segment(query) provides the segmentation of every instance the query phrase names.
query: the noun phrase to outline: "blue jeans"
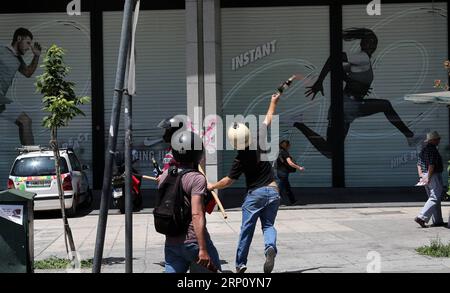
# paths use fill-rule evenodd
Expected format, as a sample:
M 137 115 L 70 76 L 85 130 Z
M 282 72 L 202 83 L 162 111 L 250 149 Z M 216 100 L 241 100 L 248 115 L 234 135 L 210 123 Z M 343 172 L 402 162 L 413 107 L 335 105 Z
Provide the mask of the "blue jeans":
M 274 248 L 277 253 L 276 242 L 277 232 L 274 226 L 275 220 L 280 202 L 280 197 L 277 189 L 273 187 L 263 187 L 248 193 L 242 207 L 242 223 L 238 246 L 236 257 L 236 268 L 247 264 L 247 258 L 258 218 L 260 219 L 264 237 L 265 251 L 270 247 Z
M 295 195 L 293 194 L 289 180 L 289 173 L 277 170 L 277 180 L 278 186 L 280 190 L 280 195 L 285 198 L 288 198 L 291 204 L 295 203 L 296 201 Z
M 188 243 L 184 244 L 172 245 L 165 244 L 165 273 L 185 273 L 188 271 L 191 264 L 196 262 L 198 258 L 199 248 L 198 243 Z M 207 246 L 207 250 L 212 262 L 217 269 L 221 271 L 220 259 L 217 250 L 212 242 L 209 238 L 206 242 Z

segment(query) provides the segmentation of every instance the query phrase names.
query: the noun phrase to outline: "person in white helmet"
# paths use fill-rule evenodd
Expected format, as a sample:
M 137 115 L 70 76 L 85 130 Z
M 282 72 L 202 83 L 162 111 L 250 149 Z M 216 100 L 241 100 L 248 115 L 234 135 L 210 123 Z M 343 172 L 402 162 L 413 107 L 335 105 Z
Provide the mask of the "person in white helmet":
M 247 259 L 255 228 L 258 219 L 260 219 L 264 236 L 265 250 L 266 261 L 263 268 L 265 273 L 269 273 L 273 270 L 275 258 L 277 251 L 276 241 L 277 237 L 277 232 L 274 225 L 280 202 L 280 196 L 271 165 L 268 161 L 261 160 L 262 151 L 259 145 L 257 148 L 249 147 L 252 143 L 251 134 L 247 127 L 243 124 L 235 124 L 229 131 L 228 135 L 231 143 L 238 149 L 238 153 L 234 161 L 229 175 L 218 182 L 214 184 L 208 184 L 208 190 L 223 189 L 229 187 L 244 173 L 246 180 L 247 194 L 244 202 L 242 206 L 242 224 L 236 256 L 236 272 L 241 273 L 245 272 L 247 268 Z M 266 132 L 267 128 L 271 123 L 280 95 L 278 92 L 272 96 L 271 102 L 262 127 L 263 136 Z

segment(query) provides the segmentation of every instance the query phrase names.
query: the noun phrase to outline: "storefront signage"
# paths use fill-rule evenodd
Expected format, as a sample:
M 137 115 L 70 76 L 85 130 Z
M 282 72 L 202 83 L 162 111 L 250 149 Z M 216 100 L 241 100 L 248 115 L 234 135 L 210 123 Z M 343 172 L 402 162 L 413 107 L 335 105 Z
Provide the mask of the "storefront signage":
M 232 58 L 232 70 L 234 71 L 240 68 L 244 67 L 249 64 L 255 62 L 268 56 L 276 52 L 276 46 L 277 40 L 273 40 L 265 44 L 258 46 L 241 54 L 237 56 Z

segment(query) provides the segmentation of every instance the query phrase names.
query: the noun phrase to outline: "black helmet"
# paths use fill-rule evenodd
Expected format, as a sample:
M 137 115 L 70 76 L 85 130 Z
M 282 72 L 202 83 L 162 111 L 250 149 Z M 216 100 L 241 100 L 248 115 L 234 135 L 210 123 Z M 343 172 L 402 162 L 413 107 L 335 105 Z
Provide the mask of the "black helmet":
M 203 156 L 203 152 L 204 148 L 202 140 L 199 135 L 198 135 L 193 132 L 185 130 L 186 131 L 178 132 L 172 137 L 171 143 L 172 149 L 172 153 L 176 161 L 182 163 L 193 163 L 195 166 L 200 163 Z
M 171 141 L 172 135 L 178 130 L 182 128 L 183 128 L 184 124 L 183 120 L 175 116 L 176 117 L 164 119 L 159 123 L 157 127 L 160 128 L 165 129 L 165 131 L 163 135 L 163 139 L 166 143 L 170 143 Z

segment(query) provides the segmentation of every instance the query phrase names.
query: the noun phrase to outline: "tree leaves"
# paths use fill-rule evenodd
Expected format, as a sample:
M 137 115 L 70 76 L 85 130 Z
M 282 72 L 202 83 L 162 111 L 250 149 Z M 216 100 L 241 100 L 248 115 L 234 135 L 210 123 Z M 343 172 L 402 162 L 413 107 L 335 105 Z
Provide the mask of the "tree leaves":
M 64 62 L 65 49 L 53 44 L 48 50 L 41 66 L 44 70 L 43 74 L 38 76 L 35 84 L 37 92 L 43 95 L 42 101 L 43 105 L 43 110 L 51 114 L 43 118 L 43 126 L 47 128 L 58 128 L 68 126 L 68 123 L 77 116 L 85 116 L 84 112 L 79 109 L 78 106 L 90 103 L 91 97 L 77 97 L 75 93 L 75 83 L 71 81 L 66 81 L 65 78 L 70 71 L 70 69 Z

